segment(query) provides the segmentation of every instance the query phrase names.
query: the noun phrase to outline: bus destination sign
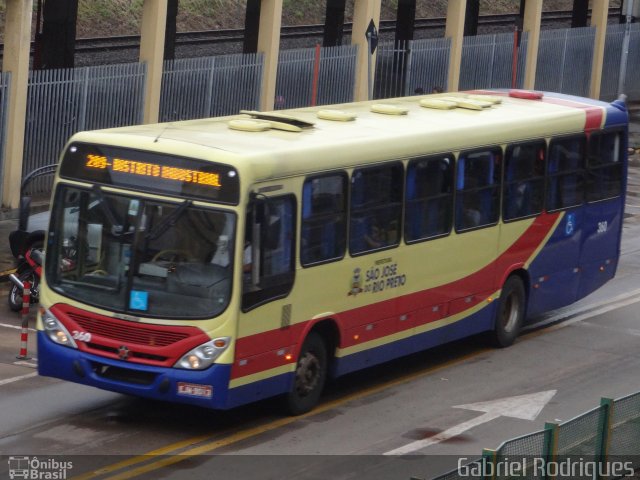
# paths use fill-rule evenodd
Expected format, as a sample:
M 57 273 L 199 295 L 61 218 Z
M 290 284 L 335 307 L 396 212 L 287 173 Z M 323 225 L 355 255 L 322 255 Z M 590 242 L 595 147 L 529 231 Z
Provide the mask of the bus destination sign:
M 126 174 L 156 177 L 169 180 L 199 184 L 217 188 L 221 187 L 219 173 L 205 172 L 164 165 L 160 165 L 144 162 L 115 158 L 110 162 L 106 156 L 102 155 L 88 154 L 85 163 L 86 168 L 111 169 L 112 171 Z
M 135 150 L 94 145 L 76 144 L 70 147 L 65 154 L 60 171 L 62 177 L 70 179 L 123 187 L 134 188 L 139 190 L 191 197 L 196 197 L 223 203 L 237 204 L 239 183 L 236 170 L 229 166 L 187 158 Z

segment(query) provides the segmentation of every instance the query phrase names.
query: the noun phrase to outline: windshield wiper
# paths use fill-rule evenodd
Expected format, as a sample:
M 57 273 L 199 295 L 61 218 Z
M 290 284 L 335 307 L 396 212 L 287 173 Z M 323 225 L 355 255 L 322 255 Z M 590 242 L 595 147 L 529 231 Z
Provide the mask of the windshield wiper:
M 154 240 L 166 232 L 169 227 L 173 227 L 186 209 L 192 204 L 192 200 L 185 200 L 170 214 L 166 217 L 159 223 L 152 228 L 144 237 L 148 240 Z
M 93 189 L 93 193 L 98 197 L 100 207 L 107 219 L 111 225 L 111 234 L 115 236 L 122 236 L 127 232 L 123 232 L 123 225 L 117 218 L 106 199 L 102 190 L 99 185 L 94 185 Z

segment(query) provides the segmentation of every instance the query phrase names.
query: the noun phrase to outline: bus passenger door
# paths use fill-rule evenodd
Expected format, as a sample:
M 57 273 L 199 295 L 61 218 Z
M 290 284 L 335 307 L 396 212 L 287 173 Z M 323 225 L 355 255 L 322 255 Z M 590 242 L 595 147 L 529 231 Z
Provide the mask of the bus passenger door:
M 586 139 L 583 134 L 551 139 L 549 144 L 545 187 L 545 209 L 549 214 L 559 216 L 559 221 L 553 233 L 531 264 L 530 269 L 532 280 L 532 286 L 528 312 L 530 316 L 572 303 L 577 299 L 580 276 L 580 256 L 585 220 L 585 176 L 584 172 Z
M 581 252 L 581 277 L 578 298 L 582 298 L 598 288 L 615 275 L 623 221 L 624 199 L 622 192 L 623 180 L 625 176 L 623 172 L 624 144 L 622 133 L 618 131 L 595 133 L 590 136 L 587 159 L 586 199 L 584 236 Z
M 239 317 L 238 334 L 232 378 L 251 376 L 256 380 L 244 386 L 244 395 L 249 395 L 256 399 L 285 391 L 288 387 L 286 371 L 290 363 L 288 354 L 293 354 L 290 327 L 292 308 L 291 300 L 287 298 L 293 286 L 295 273 L 295 217 L 296 200 L 294 195 L 282 195 L 270 198 L 260 195 L 255 197 L 248 206 L 244 231 L 244 250 L 242 256 L 242 282 L 241 313 Z

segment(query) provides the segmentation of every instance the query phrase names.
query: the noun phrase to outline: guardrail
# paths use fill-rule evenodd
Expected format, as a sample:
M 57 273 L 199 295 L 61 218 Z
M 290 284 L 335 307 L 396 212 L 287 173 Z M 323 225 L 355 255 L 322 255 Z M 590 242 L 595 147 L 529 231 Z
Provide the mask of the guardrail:
M 484 449 L 480 457 L 432 480 L 458 480 L 465 479 L 490 480 L 521 478 L 546 480 L 558 478 L 612 479 L 633 476 L 635 471 L 640 469 L 640 392 L 617 399 L 602 398 L 598 407 L 563 423 L 547 423 L 542 430 L 504 442 L 496 450 Z

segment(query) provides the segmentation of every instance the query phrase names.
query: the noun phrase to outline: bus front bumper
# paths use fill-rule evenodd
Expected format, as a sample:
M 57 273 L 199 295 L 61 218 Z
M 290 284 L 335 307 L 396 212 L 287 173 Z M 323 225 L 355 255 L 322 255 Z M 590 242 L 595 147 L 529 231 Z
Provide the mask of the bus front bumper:
M 228 409 L 228 388 L 231 370 L 231 365 L 215 364 L 204 370 L 196 371 L 180 369 L 150 366 L 102 357 L 57 344 L 50 340 L 43 331 L 38 331 L 38 371 L 40 375 L 54 377 L 119 393 L 165 401 L 182 403 L 217 409 Z

